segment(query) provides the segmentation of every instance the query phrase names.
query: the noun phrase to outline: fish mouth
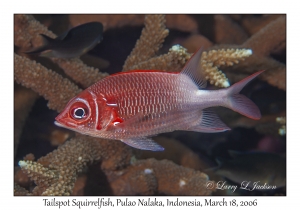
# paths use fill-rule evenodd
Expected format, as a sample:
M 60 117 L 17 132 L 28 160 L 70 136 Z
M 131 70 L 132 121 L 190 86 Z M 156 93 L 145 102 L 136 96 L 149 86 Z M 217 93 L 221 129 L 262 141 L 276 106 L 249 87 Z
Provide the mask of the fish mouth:
M 81 130 L 80 131 L 80 127 L 70 127 L 66 125 L 62 124 L 57 121 L 54 121 L 54 124 L 57 126 L 70 130 L 86 135 L 94 136 L 95 137 L 100 137 L 96 135 L 92 135 L 87 132 L 85 132 Z
M 77 132 L 79 132 L 81 131 L 77 129 L 79 128 L 74 127 L 71 127 L 63 124 L 57 121 L 54 121 L 54 123 L 56 126 L 64 128 L 70 130 Z
M 63 127 L 69 129 L 76 128 L 79 127 L 75 124 L 71 122 L 62 122 L 62 123 L 58 121 L 54 121 L 54 124 L 60 127 Z
M 54 124 L 57 126 L 61 127 L 65 127 L 65 126 L 57 121 L 54 121 Z

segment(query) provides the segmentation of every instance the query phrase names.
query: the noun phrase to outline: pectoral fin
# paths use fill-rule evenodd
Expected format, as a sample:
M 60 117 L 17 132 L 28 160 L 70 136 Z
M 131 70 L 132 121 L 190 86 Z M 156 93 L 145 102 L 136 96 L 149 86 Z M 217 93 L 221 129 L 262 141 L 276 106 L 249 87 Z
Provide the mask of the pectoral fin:
M 151 139 L 142 137 L 142 138 L 129 139 L 125 139 L 121 140 L 123 142 L 132 147 L 143 150 L 159 151 L 163 151 L 165 149 L 160 145 L 156 143 L 156 142 Z

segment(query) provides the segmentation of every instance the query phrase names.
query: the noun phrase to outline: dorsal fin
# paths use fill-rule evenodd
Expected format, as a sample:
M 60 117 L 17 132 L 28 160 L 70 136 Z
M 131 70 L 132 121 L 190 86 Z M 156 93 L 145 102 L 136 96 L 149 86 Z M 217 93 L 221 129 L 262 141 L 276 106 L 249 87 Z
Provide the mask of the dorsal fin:
M 193 80 L 195 84 L 197 84 L 199 88 L 204 88 L 206 87 L 207 83 L 203 74 L 202 68 L 198 66 L 200 66 L 200 61 L 201 55 L 203 51 L 203 47 L 201 47 L 190 59 L 184 67 L 180 74 L 184 74 L 188 76 Z
M 139 70 L 131 70 L 124 72 L 118 72 L 110 75 L 108 76 L 113 76 L 126 74 L 135 73 L 139 73 L 154 72 L 160 73 L 173 74 L 179 74 L 179 72 L 167 72 L 160 70 L 141 70 L 137 69 Z
M 140 72 L 144 72 L 142 73 L 147 72 L 162 72 L 167 73 L 178 74 L 178 72 L 166 72 L 162 70 L 155 70 L 153 69 L 145 70 L 133 69 L 135 70 L 130 70 L 126 72 L 119 72 L 122 73 L 127 73 Z
M 51 43 L 55 40 L 50 37 L 44 34 L 40 34 L 38 35 L 42 36 L 44 44 L 47 45 L 51 44 Z
M 68 30 L 66 31 L 57 37 L 56 40 L 61 40 L 61 41 L 65 39 L 69 33 L 70 30 Z

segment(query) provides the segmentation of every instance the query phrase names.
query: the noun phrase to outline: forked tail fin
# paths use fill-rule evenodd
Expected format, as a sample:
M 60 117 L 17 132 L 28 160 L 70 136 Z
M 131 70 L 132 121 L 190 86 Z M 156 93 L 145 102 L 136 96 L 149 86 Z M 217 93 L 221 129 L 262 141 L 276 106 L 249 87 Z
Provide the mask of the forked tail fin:
M 43 34 L 40 34 L 41 37 L 42 35 L 43 41 L 43 45 L 39 47 L 33 49 L 29 51 L 24 52 L 24 53 L 29 54 L 41 53 L 42 52 L 51 48 L 51 46 L 54 41 L 55 40 Z
M 257 72 L 238 82 L 228 88 L 228 92 L 229 100 L 227 106 L 231 109 L 239 113 L 252 119 L 253 119 L 257 120 L 261 118 L 261 114 L 260 111 L 256 105 L 249 99 L 245 96 L 238 93 L 244 88 L 244 86 L 247 84 L 256 77 L 263 72 L 265 71 L 263 70 L 258 72 Z

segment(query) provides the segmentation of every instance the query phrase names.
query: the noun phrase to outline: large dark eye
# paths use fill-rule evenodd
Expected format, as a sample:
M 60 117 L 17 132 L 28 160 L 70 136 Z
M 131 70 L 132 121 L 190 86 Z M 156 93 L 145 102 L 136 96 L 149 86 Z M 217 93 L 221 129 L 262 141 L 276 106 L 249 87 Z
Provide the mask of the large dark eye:
M 84 108 L 78 107 L 79 108 L 75 108 L 73 111 L 73 117 L 76 119 L 82 119 L 86 117 L 87 115 L 86 110 Z
M 78 120 L 78 122 L 82 122 L 90 116 L 89 109 L 90 111 L 90 108 L 87 103 L 84 103 L 80 101 L 78 102 L 76 102 L 71 105 L 69 110 L 69 114 L 74 120 Z

